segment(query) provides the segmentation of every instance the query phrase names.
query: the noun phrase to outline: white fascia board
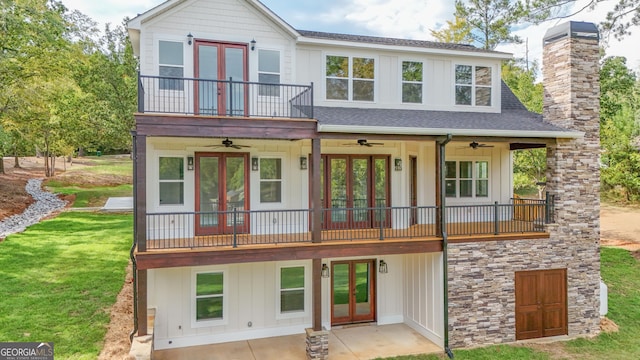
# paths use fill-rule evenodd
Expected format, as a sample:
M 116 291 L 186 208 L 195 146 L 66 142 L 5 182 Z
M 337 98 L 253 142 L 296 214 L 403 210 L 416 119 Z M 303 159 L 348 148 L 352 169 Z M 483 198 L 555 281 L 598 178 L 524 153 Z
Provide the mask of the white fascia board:
M 383 132 L 380 127 L 364 126 L 336 125 L 324 125 L 318 124 L 318 132 L 351 133 L 376 134 L 418 135 L 433 135 L 437 136 L 450 134 L 454 136 L 472 136 L 530 138 L 558 138 L 575 139 L 584 137 L 584 132 L 572 131 L 526 131 L 479 129 L 481 130 L 470 129 L 425 128 L 393 127 L 385 127 Z
M 393 51 L 413 52 L 437 55 L 449 55 L 475 57 L 488 58 L 504 60 L 508 60 L 513 59 L 513 54 L 500 52 L 483 52 L 442 49 L 419 47 L 402 46 L 382 44 L 376 44 L 356 42 L 347 41 L 331 40 L 312 38 L 301 36 L 297 37 L 297 43 L 301 45 L 309 45 L 332 46 L 354 48 L 360 48 L 380 50 Z
M 163 13 L 169 9 L 174 7 L 188 0 L 168 0 L 139 15 L 132 19 L 127 23 L 127 27 L 135 28 L 136 29 L 140 29 L 142 23 L 146 22 L 155 17 Z
M 295 28 L 294 28 L 285 21 L 275 13 L 259 1 L 255 0 L 248 0 L 248 2 L 282 28 L 294 38 L 300 37 L 300 35 Z

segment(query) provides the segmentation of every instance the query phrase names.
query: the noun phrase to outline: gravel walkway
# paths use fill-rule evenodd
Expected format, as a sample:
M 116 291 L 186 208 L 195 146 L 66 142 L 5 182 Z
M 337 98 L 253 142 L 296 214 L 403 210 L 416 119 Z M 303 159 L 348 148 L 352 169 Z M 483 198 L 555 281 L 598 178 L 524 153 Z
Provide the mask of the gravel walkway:
M 66 201 L 61 200 L 55 195 L 46 191 L 42 190 L 42 179 L 29 179 L 25 188 L 34 199 L 35 203 L 31 204 L 23 213 L 6 218 L 0 222 L 0 239 L 12 234 L 24 231 L 29 226 L 38 223 L 40 220 L 54 212 L 61 209 L 66 205 Z

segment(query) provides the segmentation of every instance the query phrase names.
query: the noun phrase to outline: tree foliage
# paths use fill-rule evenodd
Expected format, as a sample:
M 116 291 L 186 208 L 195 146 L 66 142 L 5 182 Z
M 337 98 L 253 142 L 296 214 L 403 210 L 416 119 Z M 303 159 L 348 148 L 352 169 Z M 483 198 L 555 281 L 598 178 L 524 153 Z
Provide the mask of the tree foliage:
M 0 148 L 0 155 L 40 152 L 45 158 L 45 176 L 52 176 L 54 168 L 50 162 L 57 156 L 72 154 L 76 148 L 128 149 L 136 98 L 136 63 L 123 28 L 106 28 L 103 36 L 98 36 L 95 22 L 79 12 L 69 12 L 58 0 L 0 0 L 0 86 L 3 90 L 0 94 L 0 126 L 9 144 Z
M 463 18 L 456 15 L 453 21 L 449 20 L 446 21 L 446 26 L 439 30 L 430 30 L 430 32 L 436 41 L 448 43 L 469 44 L 473 44 L 474 39 L 471 35 L 471 29 L 469 23 Z

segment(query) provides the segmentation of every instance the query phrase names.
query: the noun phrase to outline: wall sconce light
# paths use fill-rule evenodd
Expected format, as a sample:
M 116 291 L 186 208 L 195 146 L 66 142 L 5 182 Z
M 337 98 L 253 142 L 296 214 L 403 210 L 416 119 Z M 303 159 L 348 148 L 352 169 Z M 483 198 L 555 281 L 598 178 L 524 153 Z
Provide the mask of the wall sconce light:
M 328 265 L 323 263 L 322 266 L 321 273 L 321 277 L 324 278 L 329 278 L 330 274 L 329 270 Z
M 256 157 L 252 157 L 251 160 L 251 167 L 252 171 L 258 171 L 259 169 L 259 159 Z
M 394 167 L 396 171 L 401 171 L 402 169 L 402 160 L 401 158 L 398 158 L 394 159 Z
M 251 51 L 254 51 L 256 46 L 256 42 L 257 43 L 255 39 L 252 39 L 250 42 L 250 47 Z
M 194 36 L 189 32 L 187 36 L 188 44 L 188 45 L 192 45 L 193 39 Z
M 194 157 L 192 156 L 188 156 L 187 159 L 187 170 L 194 170 Z
M 384 260 L 380 260 L 379 265 L 379 272 L 383 274 L 389 273 L 388 272 L 388 268 L 387 264 Z
M 308 164 L 307 157 L 303 156 L 301 156 L 299 160 L 300 162 L 300 170 L 307 170 L 308 168 Z

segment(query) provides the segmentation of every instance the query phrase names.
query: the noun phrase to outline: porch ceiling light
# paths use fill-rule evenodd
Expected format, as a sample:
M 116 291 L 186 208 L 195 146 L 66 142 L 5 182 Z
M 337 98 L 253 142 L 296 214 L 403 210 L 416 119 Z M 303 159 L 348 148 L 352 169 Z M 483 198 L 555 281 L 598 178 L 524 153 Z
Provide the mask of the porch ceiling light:
M 194 36 L 189 32 L 187 36 L 188 44 L 188 45 L 192 45 L 193 39 Z
M 256 46 L 256 42 L 257 43 L 255 39 L 252 39 L 250 42 L 250 47 L 251 51 L 254 51 Z
M 322 266 L 321 273 L 321 277 L 324 278 L 329 278 L 330 274 L 329 270 L 328 265 L 323 263 Z
M 387 264 L 384 260 L 380 260 L 379 265 L 379 272 L 384 274 L 388 273 L 388 268 Z

